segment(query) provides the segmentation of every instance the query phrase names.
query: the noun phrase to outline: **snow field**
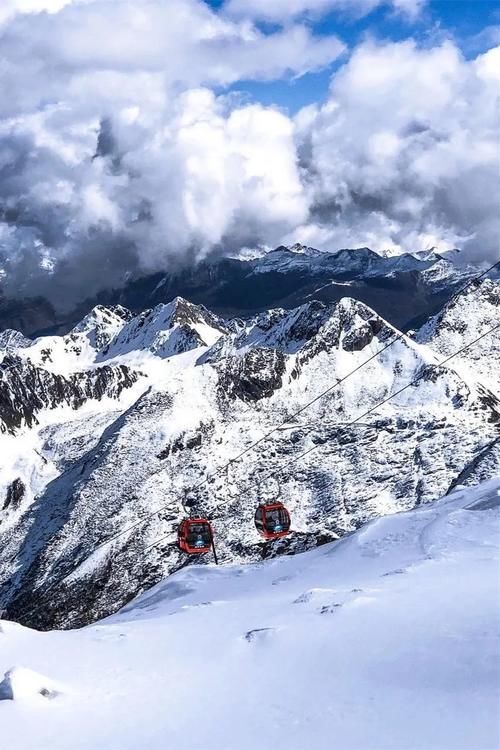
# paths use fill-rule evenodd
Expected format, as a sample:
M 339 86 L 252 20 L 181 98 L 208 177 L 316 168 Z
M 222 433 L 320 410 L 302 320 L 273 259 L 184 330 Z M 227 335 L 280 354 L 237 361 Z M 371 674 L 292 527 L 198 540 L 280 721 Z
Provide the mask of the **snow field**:
M 498 705 L 500 687 L 499 636 L 500 479 L 476 488 L 458 491 L 432 505 L 371 522 L 356 533 L 311 552 L 252 565 L 223 567 L 190 565 L 130 603 L 117 614 L 82 630 L 38 633 L 9 622 L 0 623 L 0 676 L 16 665 L 32 670 L 58 686 L 59 695 L 48 701 L 26 689 L 14 700 L 0 700 L 1 745 L 18 750 L 165 750 L 270 750 L 274 748 L 325 750 L 497 750 L 500 740 Z

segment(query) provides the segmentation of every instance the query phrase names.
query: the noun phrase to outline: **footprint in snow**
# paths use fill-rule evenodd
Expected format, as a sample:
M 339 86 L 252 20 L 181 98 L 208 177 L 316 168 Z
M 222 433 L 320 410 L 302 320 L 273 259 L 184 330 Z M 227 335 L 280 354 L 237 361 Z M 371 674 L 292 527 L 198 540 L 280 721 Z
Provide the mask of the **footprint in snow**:
M 331 596 L 334 592 L 334 590 L 329 588 L 318 588 L 320 587 L 310 589 L 300 594 L 292 603 L 297 604 L 309 603 L 314 597 L 319 598 L 325 598 L 325 596 Z
M 404 569 L 398 568 L 400 569 L 395 569 L 382 574 L 382 577 L 404 574 L 407 572 L 406 569 Z
M 359 588 L 354 588 L 349 593 L 344 600 L 345 601 L 327 603 L 316 609 L 316 612 L 320 614 L 332 614 L 339 610 L 343 606 L 355 606 L 367 598 L 359 595 L 364 593 L 364 590 Z
M 187 612 L 193 609 L 210 606 L 224 604 L 226 600 L 218 600 L 216 601 L 208 601 L 186 604 L 182 605 L 176 609 L 175 609 L 170 612 L 168 612 L 168 616 L 172 616 Z
M 117 632 L 106 628 L 94 627 L 94 634 L 91 640 L 101 642 L 114 641 L 118 639 L 126 638 L 128 634 L 121 632 Z
M 301 594 L 294 600 L 293 601 L 294 604 L 298 604 L 307 603 L 311 600 L 313 593 L 312 591 L 306 591 Z
M 181 606 L 177 611 L 171 614 L 176 614 L 177 612 L 190 610 L 192 609 L 214 605 L 216 603 L 220 603 L 222 602 L 205 601 L 204 602 L 200 602 L 191 604 L 186 604 Z

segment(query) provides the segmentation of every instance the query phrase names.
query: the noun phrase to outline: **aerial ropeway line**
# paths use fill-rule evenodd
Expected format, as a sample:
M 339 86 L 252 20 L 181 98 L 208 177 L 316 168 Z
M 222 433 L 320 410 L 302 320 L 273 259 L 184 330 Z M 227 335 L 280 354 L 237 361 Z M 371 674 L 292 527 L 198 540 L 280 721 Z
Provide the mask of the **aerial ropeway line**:
M 241 452 L 206 476 L 190 489 L 193 493 L 219 474 L 229 468 L 241 458 L 275 433 L 294 420 L 308 408 L 335 389 L 395 343 L 405 338 L 405 333 L 398 333 L 386 344 L 344 376 L 305 404 L 295 412 L 248 446 Z M 121 530 L 96 546 L 94 552 L 145 523 L 164 509 L 169 503 L 162 504 L 128 527 Z M 373 407 L 349 422 L 338 426 L 343 428 L 355 424 L 420 380 L 425 373 L 425 369 L 420 375 L 401 389 L 387 397 Z M 462 294 L 494 269 L 500 266 L 499 260 L 468 281 L 449 298 L 447 305 Z M 465 345 L 441 362 L 437 366 L 445 364 L 477 343 L 483 338 L 500 328 L 500 324 L 490 329 L 472 341 Z M 200 554 L 202 553 L 188 551 L 189 546 L 184 539 L 187 537 L 185 525 L 181 530 L 182 521 L 177 530 L 177 546 L 184 552 L 188 554 Z M 299 460 L 320 446 L 315 445 L 298 456 L 291 459 L 280 468 L 271 472 L 271 476 L 282 472 L 292 463 Z M 280 537 L 277 535 L 273 536 L 270 530 L 263 534 L 256 511 L 254 518 L 257 532 L 268 541 Z M 171 535 L 165 535 L 144 549 L 146 551 L 154 547 Z M 256 485 L 254 480 L 237 496 L 240 497 L 246 492 L 247 488 Z M 210 525 L 212 537 L 212 549 L 215 554 L 214 533 L 213 529 Z M 198 518 L 205 522 L 210 523 L 207 517 L 200 514 Z M 290 533 L 290 524 L 285 534 Z M 289 517 L 289 512 L 284 508 Z M 281 536 L 286 535 L 279 532 Z
M 254 517 L 255 526 L 259 534 L 267 541 L 277 539 L 290 533 L 291 521 L 290 514 L 282 502 L 278 501 L 272 502 L 261 502 L 256 509 Z M 352 420 L 342 424 L 339 428 L 343 429 L 347 426 L 351 426 L 361 421 L 376 410 L 419 382 L 427 373 L 427 367 L 423 369 L 414 379 L 367 410 Z M 484 338 L 500 328 L 500 322 L 491 328 L 438 363 L 438 367 L 445 365 L 454 358 L 476 344 Z M 276 477 L 289 467 L 311 453 L 321 445 L 315 443 L 311 448 L 292 458 L 277 469 L 273 469 L 268 476 Z M 159 539 L 147 548 L 155 547 L 167 538 L 168 535 Z M 255 482 L 248 485 L 237 497 L 242 497 Z M 215 551 L 212 530 L 212 546 Z M 209 525 L 208 518 L 203 520 Z M 315 428 L 311 427 L 308 432 Z M 179 541 L 179 547 L 182 549 Z M 262 481 L 261 477 L 258 482 Z

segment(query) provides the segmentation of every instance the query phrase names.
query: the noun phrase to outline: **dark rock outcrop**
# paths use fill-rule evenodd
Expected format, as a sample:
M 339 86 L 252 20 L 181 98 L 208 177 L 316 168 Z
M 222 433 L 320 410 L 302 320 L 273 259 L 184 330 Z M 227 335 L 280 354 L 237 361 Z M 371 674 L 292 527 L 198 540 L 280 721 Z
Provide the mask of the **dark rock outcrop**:
M 286 367 L 286 359 L 284 354 L 278 350 L 258 348 L 247 352 L 241 357 L 230 357 L 217 366 L 219 373 L 219 391 L 223 397 L 238 398 L 244 401 L 257 401 L 261 399 L 270 397 L 273 393 L 281 387 Z
M 10 508 L 14 510 L 18 508 L 26 492 L 26 487 L 24 483 L 20 478 L 16 478 L 8 487 L 2 510 L 6 510 Z
M 63 376 L 35 366 L 30 362 L 14 356 L 7 355 L 0 366 L 0 431 L 13 433 L 23 425 L 30 427 L 37 423 L 37 413 L 44 408 L 54 409 L 62 404 L 77 409 L 90 399 L 100 400 L 105 396 L 118 397 L 124 389 L 129 388 L 139 379 L 139 373 L 123 365 L 105 366 L 95 369 L 76 373 L 67 378 Z

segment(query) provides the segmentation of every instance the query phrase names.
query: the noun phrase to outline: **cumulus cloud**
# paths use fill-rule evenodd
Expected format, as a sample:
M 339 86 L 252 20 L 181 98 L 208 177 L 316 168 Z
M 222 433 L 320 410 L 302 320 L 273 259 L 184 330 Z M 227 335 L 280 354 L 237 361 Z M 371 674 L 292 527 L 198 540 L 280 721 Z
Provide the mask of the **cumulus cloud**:
M 316 37 L 303 25 L 293 25 L 266 35 L 249 21 L 230 21 L 217 14 L 199 0 L 90 0 L 74 2 L 53 15 L 45 13 L 18 15 L 0 31 L 0 43 L 5 66 L 0 75 L 0 116 L 21 114 L 50 102 L 65 100 L 73 106 L 92 107 L 92 96 L 103 106 L 115 107 L 118 101 L 133 101 L 144 84 L 165 94 L 167 89 L 173 94 L 181 88 L 203 85 L 226 85 L 242 79 L 270 80 L 288 73 L 299 75 L 324 67 L 344 51 L 345 45 L 334 35 Z
M 306 26 L 292 23 L 266 34 L 249 19 L 235 19 L 196 0 L 74 0 L 58 10 L 64 0 L 43 0 L 45 12 L 34 12 L 34 1 L 10 0 L 11 15 L 0 29 L 0 258 L 1 288 L 8 295 L 42 293 L 60 305 L 69 306 L 104 287 L 118 286 L 130 277 L 191 263 L 213 253 L 235 252 L 240 248 L 300 240 L 326 249 L 367 244 L 379 251 L 389 246 L 408 250 L 443 244 L 464 246 L 469 257 L 483 259 L 497 252 L 498 143 L 497 138 L 499 48 L 466 62 L 452 43 L 421 50 L 413 41 L 396 44 L 366 42 L 356 49 L 333 77 L 327 100 L 290 117 L 276 108 L 242 102 L 223 87 L 250 77 L 264 80 L 316 70 L 344 52 L 344 46 L 335 36 L 316 38 Z
M 0 159 L 9 166 L 0 187 L 0 202 L 5 206 L 3 243 L 7 284 L 13 289 L 28 291 L 36 280 L 38 292 L 69 300 L 75 295 L 94 292 L 104 283 L 114 285 L 123 282 L 124 274 L 150 272 L 200 258 L 224 244 L 233 247 L 278 240 L 298 222 L 307 219 L 307 205 L 297 166 L 292 121 L 276 110 L 255 105 L 228 109 L 225 100 L 217 97 L 209 89 L 195 89 L 183 93 L 158 113 L 149 111 L 149 119 L 141 117 L 140 107 L 116 112 L 112 120 L 88 122 L 78 130 L 66 111 L 58 107 L 15 124 L 1 141 Z M 44 272 L 36 273 L 40 263 Z
M 466 248 L 468 258 L 499 258 L 500 225 L 497 219 L 500 194 L 499 172 L 498 97 L 500 78 L 500 48 L 493 49 L 471 61 L 464 60 L 458 49 L 450 41 L 431 49 L 419 49 L 413 40 L 396 44 L 380 44 L 369 42 L 360 46 L 332 81 L 329 100 L 322 106 L 309 107 L 297 115 L 297 141 L 310 207 L 309 220 L 293 235 L 314 245 L 330 246 L 367 244 L 375 248 L 421 249 L 422 245 L 455 246 Z
M 265 34 L 248 21 L 229 21 L 198 0 L 77 0 L 53 14 L 28 12 L 33 5 L 16 0 L 17 12 L 0 32 L 0 44 L 5 62 L 0 74 L 0 263 L 5 293 L 41 293 L 66 304 L 105 285 L 122 284 L 125 275 L 144 273 L 199 258 L 221 246 L 276 241 L 298 221 L 306 221 L 307 207 L 298 172 L 292 121 L 276 109 L 242 105 L 229 96 L 216 96 L 210 88 L 249 78 L 266 80 L 288 74 L 299 75 L 331 63 L 346 47 L 334 36 L 317 38 L 301 24 Z M 47 10 L 57 10 L 55 1 L 44 0 Z

